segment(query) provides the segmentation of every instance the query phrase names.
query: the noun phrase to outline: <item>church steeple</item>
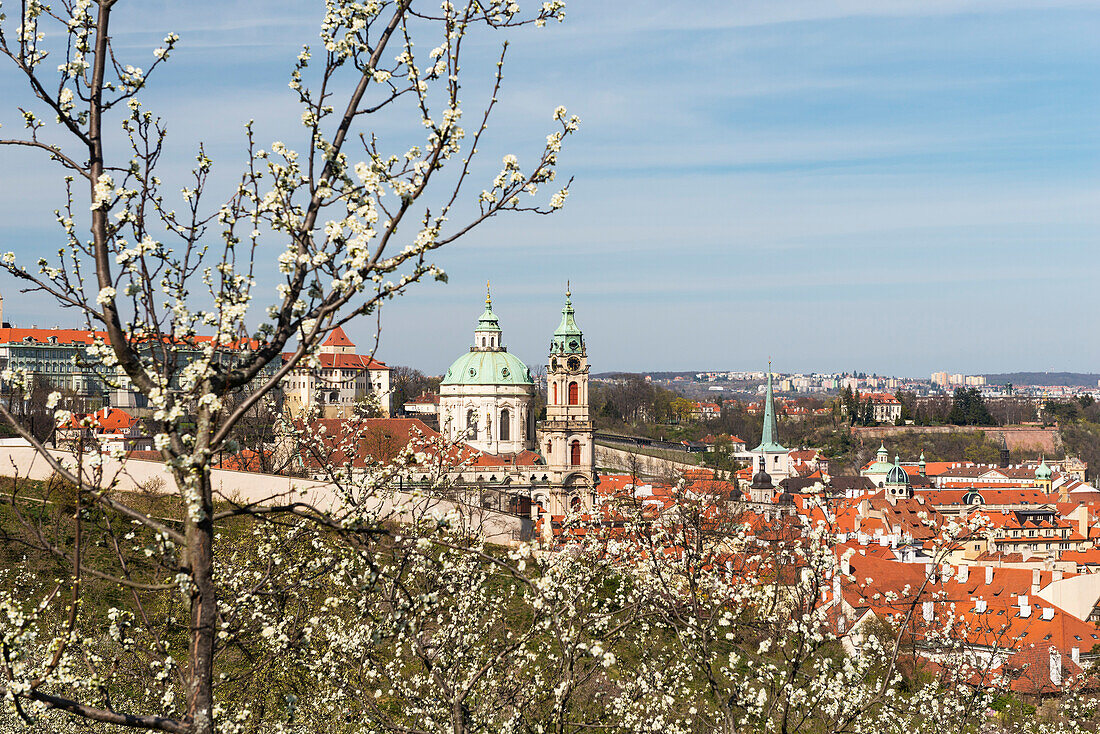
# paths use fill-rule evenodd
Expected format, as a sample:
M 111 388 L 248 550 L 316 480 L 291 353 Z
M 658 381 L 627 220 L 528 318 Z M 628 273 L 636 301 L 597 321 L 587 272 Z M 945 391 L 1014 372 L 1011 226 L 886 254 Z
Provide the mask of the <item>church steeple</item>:
M 562 310 L 562 319 L 552 338 L 550 354 L 584 354 L 584 344 L 583 335 L 575 321 L 575 314 L 571 299 L 571 290 L 567 282 L 567 287 L 565 304 Z
M 753 451 L 760 452 L 785 452 L 786 448 L 781 445 L 778 440 L 778 432 L 773 393 L 771 365 L 769 362 L 762 434 L 760 445 Z
M 575 321 L 570 289 L 567 284 L 566 297 L 560 324 L 552 336 L 546 373 L 547 385 L 546 419 L 540 424 L 540 446 L 551 476 L 551 485 L 559 481 L 562 486 L 558 498 L 552 498 L 553 514 L 562 514 L 574 509 L 590 511 L 593 506 L 596 481 L 594 443 L 594 426 L 589 411 L 589 369 L 583 336 Z
M 487 281 L 487 290 L 485 302 L 485 310 L 480 317 L 474 333 L 474 350 L 480 351 L 485 350 L 497 351 L 502 349 L 501 331 L 497 317 L 492 309 L 491 295 L 489 282 Z

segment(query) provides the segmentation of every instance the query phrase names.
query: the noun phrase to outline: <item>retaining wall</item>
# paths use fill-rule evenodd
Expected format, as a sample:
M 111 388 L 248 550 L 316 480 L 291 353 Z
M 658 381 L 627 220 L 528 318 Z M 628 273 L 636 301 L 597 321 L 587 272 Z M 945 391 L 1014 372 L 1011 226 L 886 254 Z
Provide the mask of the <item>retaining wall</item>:
M 880 426 L 876 427 L 855 427 L 851 429 L 852 436 L 862 441 L 870 439 L 875 441 L 901 433 L 946 433 L 980 431 L 986 433 L 993 441 L 999 441 L 999 436 L 1003 433 L 1010 451 L 1019 449 L 1055 453 L 1061 450 L 1061 438 L 1057 428 L 1029 426 L 981 427 L 977 426 Z
M 624 449 L 614 448 L 596 443 L 595 456 L 597 466 L 629 472 L 635 471 L 642 476 L 652 478 L 668 478 L 675 472 L 680 471 L 699 470 L 701 465 L 675 461 L 632 451 Z
M 532 524 L 529 519 L 412 492 L 391 492 L 386 495 L 356 498 L 383 518 L 399 522 L 412 522 L 457 511 L 469 531 L 482 534 L 486 541 L 509 545 L 532 536 Z M 347 496 L 332 484 L 313 480 L 219 469 L 213 469 L 212 485 L 216 498 L 236 503 L 268 505 L 293 501 L 307 503 L 323 513 L 337 510 L 347 502 Z M 105 457 L 102 485 L 111 486 L 122 492 L 147 491 L 175 492 L 175 480 L 162 462 L 129 459 L 124 462 Z M 42 480 L 50 477 L 55 471 L 31 446 L 0 446 L 0 475 Z M 63 451 L 50 451 L 53 456 L 64 463 L 75 463 L 75 456 Z

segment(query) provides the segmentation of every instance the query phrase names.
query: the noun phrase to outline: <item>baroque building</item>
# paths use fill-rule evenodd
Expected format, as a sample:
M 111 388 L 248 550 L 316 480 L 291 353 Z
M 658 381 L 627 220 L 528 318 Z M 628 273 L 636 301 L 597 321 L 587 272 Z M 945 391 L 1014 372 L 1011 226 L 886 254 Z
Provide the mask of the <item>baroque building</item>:
M 547 367 L 547 400 L 545 421 L 537 422 L 535 402 L 537 390 L 530 368 L 506 348 L 499 320 L 493 309 L 491 295 L 487 293 L 484 310 L 475 326 L 473 346 L 453 361 L 441 382 L 439 400 L 439 432 L 448 443 L 474 448 L 479 455 L 455 471 L 453 480 L 507 495 L 499 506 L 531 506 L 531 521 L 545 520 L 541 531 L 548 532 L 551 520 L 572 512 L 587 512 L 593 510 L 598 477 L 595 469 L 594 426 L 589 413 L 589 367 L 584 336 L 576 322 L 570 293 L 567 289 L 561 320 L 551 339 Z

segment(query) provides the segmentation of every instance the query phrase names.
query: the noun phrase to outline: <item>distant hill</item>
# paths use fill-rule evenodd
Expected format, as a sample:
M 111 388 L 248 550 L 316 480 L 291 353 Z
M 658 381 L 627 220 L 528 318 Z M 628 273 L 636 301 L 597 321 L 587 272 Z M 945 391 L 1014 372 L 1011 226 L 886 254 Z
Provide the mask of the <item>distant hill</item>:
M 1015 373 L 991 374 L 984 375 L 988 383 L 1000 385 L 1011 383 L 1015 385 L 1079 386 L 1096 387 L 1100 378 L 1100 374 L 1092 373 L 1050 372 L 1017 372 Z

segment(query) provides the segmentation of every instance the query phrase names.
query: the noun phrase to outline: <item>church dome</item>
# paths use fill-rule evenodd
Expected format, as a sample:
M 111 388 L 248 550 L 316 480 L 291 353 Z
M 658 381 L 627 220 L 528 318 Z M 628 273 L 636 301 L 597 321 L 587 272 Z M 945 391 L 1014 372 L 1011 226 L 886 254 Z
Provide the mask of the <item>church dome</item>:
M 881 444 L 876 454 L 876 461 L 867 467 L 866 474 L 881 474 L 889 471 L 893 465 L 889 463 L 887 450 L 883 444 Z
M 752 477 L 751 488 L 757 489 L 773 487 L 772 478 L 766 471 L 761 463 L 761 467 L 757 473 Z
M 1051 480 L 1053 473 L 1050 467 L 1046 463 L 1044 459 L 1036 470 L 1035 475 L 1035 480 Z
M 479 320 L 474 332 L 474 347 L 454 361 L 445 374 L 440 386 L 478 386 L 501 385 L 534 386 L 530 370 L 520 359 L 509 353 L 502 343 L 502 335 L 497 317 L 493 311 L 487 283 L 485 310 Z
M 910 478 L 906 470 L 899 464 L 896 458 L 895 463 L 890 469 L 886 477 L 886 483 L 890 484 L 907 485 L 911 483 Z
M 457 358 L 448 369 L 440 385 L 534 385 L 530 370 L 520 359 L 505 351 L 471 351 Z

